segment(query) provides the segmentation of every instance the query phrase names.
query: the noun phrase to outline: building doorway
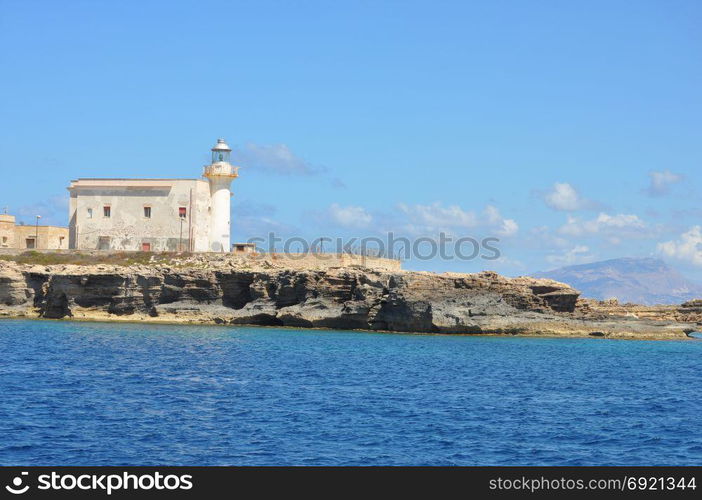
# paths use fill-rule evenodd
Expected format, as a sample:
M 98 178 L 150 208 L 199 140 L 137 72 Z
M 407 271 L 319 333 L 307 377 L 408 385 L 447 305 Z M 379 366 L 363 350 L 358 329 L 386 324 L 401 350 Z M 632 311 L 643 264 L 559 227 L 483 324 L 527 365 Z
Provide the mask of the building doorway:
M 98 239 L 98 250 L 109 250 L 110 248 L 110 237 L 108 236 L 100 236 Z
M 142 251 L 146 252 L 150 252 L 151 250 L 151 244 L 149 243 L 142 243 Z
M 29 249 L 35 249 L 36 247 L 36 242 L 35 238 L 27 238 L 26 241 L 26 248 Z

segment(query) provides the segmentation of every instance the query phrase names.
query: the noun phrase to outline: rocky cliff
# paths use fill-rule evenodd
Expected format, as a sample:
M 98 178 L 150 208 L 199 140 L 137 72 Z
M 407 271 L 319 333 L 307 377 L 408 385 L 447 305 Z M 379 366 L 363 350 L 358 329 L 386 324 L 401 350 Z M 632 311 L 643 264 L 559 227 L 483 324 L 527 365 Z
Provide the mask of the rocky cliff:
M 491 272 L 475 274 L 437 274 L 403 271 L 384 271 L 356 268 L 333 268 L 324 270 L 246 269 L 225 263 L 205 269 L 174 265 L 92 266 L 65 265 L 45 266 L 0 262 L 0 315 L 63 319 L 170 321 L 196 323 L 238 324 L 435 333 L 557 335 L 586 335 L 649 338 L 682 338 L 696 326 L 675 320 L 665 321 L 602 314 L 577 306 L 579 292 L 567 285 L 547 279 L 506 278 Z

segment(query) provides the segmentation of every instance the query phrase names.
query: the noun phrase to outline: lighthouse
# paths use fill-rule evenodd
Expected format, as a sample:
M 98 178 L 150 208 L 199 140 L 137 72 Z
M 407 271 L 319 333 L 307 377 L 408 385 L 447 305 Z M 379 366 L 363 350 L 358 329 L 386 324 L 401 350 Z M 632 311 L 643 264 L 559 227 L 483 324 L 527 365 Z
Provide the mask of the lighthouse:
M 232 166 L 230 162 L 231 149 L 223 139 L 218 139 L 216 145 L 211 149 L 212 153 L 211 164 L 204 167 L 204 177 L 208 180 L 210 189 L 211 210 L 209 240 L 209 251 L 220 252 L 227 252 L 230 248 L 230 202 L 231 194 L 230 187 L 232 180 L 238 177 L 238 167 Z
M 173 252 L 228 252 L 232 250 L 230 239 L 230 187 L 232 180 L 238 176 L 238 168 L 230 163 L 231 149 L 224 139 L 218 139 L 211 151 L 211 163 L 203 167 L 202 178 L 143 178 L 139 179 L 117 178 L 81 178 L 71 181 L 70 186 L 68 247 L 74 249 L 118 251 Z

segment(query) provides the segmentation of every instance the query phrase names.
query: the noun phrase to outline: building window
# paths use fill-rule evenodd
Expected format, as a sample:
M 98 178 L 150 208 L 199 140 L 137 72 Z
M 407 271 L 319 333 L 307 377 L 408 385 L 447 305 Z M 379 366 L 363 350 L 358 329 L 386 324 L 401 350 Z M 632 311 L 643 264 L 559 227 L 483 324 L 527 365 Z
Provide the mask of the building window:
M 145 207 L 144 208 L 144 217 L 147 218 L 151 218 L 151 207 L 147 206 Z
M 34 238 L 27 238 L 26 241 L 26 248 L 30 249 L 34 249 L 36 247 Z
M 92 208 L 88 208 L 87 211 L 87 217 L 88 219 L 92 219 L 93 217 L 93 212 Z
M 111 207 L 109 206 L 104 206 L 103 209 L 103 216 L 106 218 L 110 218 L 111 216 Z
M 143 242 L 142 245 L 142 251 L 146 252 L 150 252 L 151 250 L 151 244 L 146 242 Z
M 186 207 L 179 207 L 179 215 L 181 218 L 185 218 L 187 215 L 187 211 Z

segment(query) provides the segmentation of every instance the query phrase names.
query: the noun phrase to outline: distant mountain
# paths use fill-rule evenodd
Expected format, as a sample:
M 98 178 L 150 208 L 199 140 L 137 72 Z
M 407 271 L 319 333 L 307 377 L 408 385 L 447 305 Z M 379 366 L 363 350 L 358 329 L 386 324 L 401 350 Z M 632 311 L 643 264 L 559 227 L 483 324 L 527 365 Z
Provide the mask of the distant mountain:
M 536 273 L 532 276 L 553 279 L 571 285 L 582 292 L 581 297 L 603 300 L 616 297 L 620 302 L 631 302 L 648 305 L 659 304 L 678 304 L 685 301 L 702 297 L 702 286 L 688 280 L 661 260 L 653 258 L 620 258 L 586 264 L 563 267 L 552 271 Z

